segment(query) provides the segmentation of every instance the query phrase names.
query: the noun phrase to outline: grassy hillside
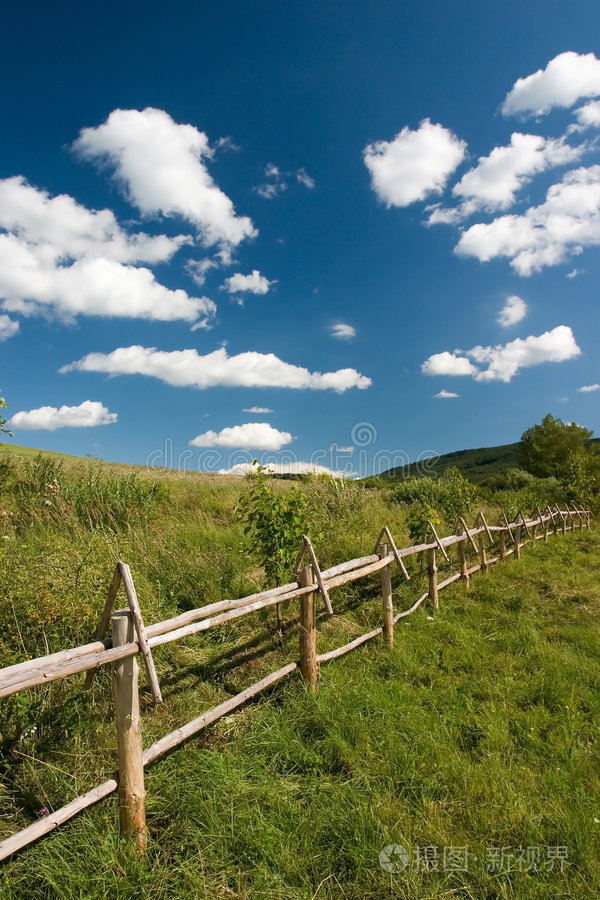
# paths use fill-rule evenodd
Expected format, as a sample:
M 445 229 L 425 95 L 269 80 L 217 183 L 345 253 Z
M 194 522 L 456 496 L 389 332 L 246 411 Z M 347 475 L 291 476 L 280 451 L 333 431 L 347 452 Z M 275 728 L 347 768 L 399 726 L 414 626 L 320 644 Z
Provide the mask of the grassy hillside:
M 486 577 L 475 577 L 468 595 L 458 584 L 444 592 L 439 613 L 424 608 L 400 625 L 393 652 L 375 642 L 323 668 L 319 693 L 311 698 L 295 678 L 171 754 L 147 772 L 149 848 L 143 861 L 129 855 L 118 842 L 116 798 L 111 797 L 0 868 L 0 895 L 4 898 L 217 898 L 421 898 L 596 898 L 600 892 L 598 801 L 600 790 L 598 726 L 600 719 L 599 621 L 600 539 L 596 533 L 576 533 L 525 549 L 523 560 L 494 567 Z M 26 735 L 5 754 L 2 794 L 3 834 L 35 817 L 37 808 L 63 802 L 112 771 L 114 755 L 108 680 L 103 674 L 89 697 L 73 686 L 57 708 L 45 697 L 21 712 L 23 723 L 39 723 L 38 733 Z M 160 710 L 144 709 L 145 743 L 238 689 L 292 650 L 258 634 L 241 648 L 241 668 L 234 670 L 224 661 L 229 639 L 221 632 L 157 654 L 166 704 Z M 335 598 L 338 628 L 352 628 L 353 616 L 373 621 L 379 614 L 375 588 Z M 390 874 L 380 868 L 379 853 L 391 843 L 406 848 L 409 865 Z M 548 855 L 567 855 L 563 872 Z M 334 636 L 321 628 L 320 647 L 326 647 Z M 397 603 L 407 589 L 395 582 Z

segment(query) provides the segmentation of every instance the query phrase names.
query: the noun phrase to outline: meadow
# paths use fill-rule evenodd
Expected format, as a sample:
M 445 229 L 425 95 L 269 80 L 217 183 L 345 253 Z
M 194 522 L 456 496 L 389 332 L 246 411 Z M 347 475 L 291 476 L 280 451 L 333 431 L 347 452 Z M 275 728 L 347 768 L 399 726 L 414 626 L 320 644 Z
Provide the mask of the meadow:
M 0 866 L 1 898 L 191 897 L 514 898 L 596 897 L 600 894 L 598 726 L 600 707 L 598 652 L 600 539 L 593 529 L 526 546 L 521 561 L 511 560 L 473 578 L 469 593 L 458 583 L 443 592 L 438 612 L 425 605 L 398 626 L 393 651 L 376 641 L 322 668 L 319 692 L 311 696 L 295 676 L 146 770 L 149 849 L 141 860 L 119 840 L 116 797 L 111 797 Z M 147 624 L 204 604 L 247 594 L 268 585 L 236 510 L 249 480 L 196 475 L 155 478 L 142 470 L 67 459 L 0 456 L 0 666 L 92 639 L 116 559 L 130 564 Z M 109 672 L 102 671 L 85 694 L 79 676 L 3 700 L 0 709 L 0 839 L 108 777 L 116 764 Z M 451 531 L 457 501 L 467 516 L 482 507 L 489 518 L 560 499 L 560 487 L 550 479 L 511 478 L 501 490 L 408 482 L 380 487 L 320 478 L 303 482 L 317 554 L 323 567 L 371 552 L 381 525 L 388 524 L 399 546 L 410 544 L 424 510 L 437 510 L 442 533 Z M 143 729 L 145 745 L 298 655 L 297 611 L 290 606 L 278 628 L 273 610 L 158 650 L 154 655 L 165 703 L 154 708 L 142 673 Z M 319 650 L 327 650 L 381 622 L 378 576 L 333 592 L 334 617 L 319 616 Z M 415 559 L 409 584 L 394 574 L 395 608 L 407 608 L 426 585 L 426 573 Z M 392 844 L 405 849 L 388 865 L 379 853 Z M 276 480 L 272 490 L 285 497 L 293 484 Z

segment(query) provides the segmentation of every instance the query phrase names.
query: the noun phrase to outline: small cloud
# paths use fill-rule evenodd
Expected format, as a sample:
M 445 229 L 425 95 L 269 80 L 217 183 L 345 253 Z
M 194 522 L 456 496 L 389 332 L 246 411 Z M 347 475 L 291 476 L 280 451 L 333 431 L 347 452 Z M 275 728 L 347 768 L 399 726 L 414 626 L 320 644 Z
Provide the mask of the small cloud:
M 277 430 L 268 423 L 246 423 L 246 424 L 223 428 L 219 433 L 211 430 L 199 435 L 190 441 L 190 445 L 197 447 L 225 447 L 241 449 L 270 450 L 279 450 L 283 446 L 292 442 L 293 437 L 290 433 Z
M 315 181 L 306 171 L 303 167 L 294 171 L 284 171 L 272 163 L 268 163 L 265 169 L 265 176 L 268 181 L 254 188 L 255 192 L 260 196 L 266 199 L 274 199 L 287 189 L 288 185 L 288 179 L 295 178 L 298 183 L 309 189 L 314 189 L 315 185 Z
M 274 410 L 270 408 L 254 406 L 249 408 L 245 408 L 241 411 L 248 413 L 259 414 L 270 414 L 274 412 Z
M 440 124 L 434 124 L 428 119 L 424 119 L 417 130 L 412 130 L 407 126 L 390 141 L 381 140 L 367 145 L 363 152 L 363 160 L 371 176 L 371 186 L 380 200 L 388 207 L 404 207 L 421 200 L 432 193 L 441 193 L 449 177 L 463 160 L 466 152 L 466 143 Z
M 295 176 L 298 182 L 304 186 L 309 189 L 314 189 L 315 185 L 315 182 L 313 178 L 307 174 L 303 167 L 295 172 Z
M 117 414 L 111 412 L 99 402 L 86 400 L 78 406 L 63 406 L 59 408 L 46 406 L 28 411 L 21 411 L 14 414 L 7 424 L 12 428 L 20 430 L 44 430 L 53 431 L 59 428 L 68 427 L 92 427 L 112 424 L 117 421 Z
M 578 392 L 587 393 L 594 392 L 600 390 L 600 384 L 596 384 L 580 386 L 577 390 Z
M 356 336 L 356 329 L 351 325 L 343 323 L 338 323 L 331 328 L 331 333 L 334 338 L 341 340 L 350 340 Z
M 504 327 L 508 327 L 517 323 L 523 319 L 527 312 L 527 304 L 519 297 L 514 295 L 508 297 L 504 306 L 497 317 L 497 321 Z
M 573 269 L 573 270 L 566 274 L 566 278 L 572 279 L 576 277 L 581 274 L 583 274 L 584 270 L 576 268 Z
M 443 389 L 433 396 L 436 399 L 450 399 L 459 398 L 461 395 L 457 393 L 448 391 Z
M 276 284 L 276 280 L 270 280 L 260 274 L 260 271 L 255 269 L 248 275 L 237 273 L 226 279 L 221 289 L 226 290 L 231 294 L 243 292 L 250 293 L 257 295 L 265 295 L 269 290 L 272 285 Z
M 20 327 L 19 322 L 12 320 L 6 315 L 0 315 L 0 341 L 5 340 L 15 335 L 19 331 Z
M 473 365 L 467 357 L 459 355 L 462 351 L 456 350 L 454 352 L 444 351 L 430 356 L 422 365 L 421 369 L 424 375 L 454 375 L 458 376 L 469 375 L 474 375 L 478 372 L 477 368 Z

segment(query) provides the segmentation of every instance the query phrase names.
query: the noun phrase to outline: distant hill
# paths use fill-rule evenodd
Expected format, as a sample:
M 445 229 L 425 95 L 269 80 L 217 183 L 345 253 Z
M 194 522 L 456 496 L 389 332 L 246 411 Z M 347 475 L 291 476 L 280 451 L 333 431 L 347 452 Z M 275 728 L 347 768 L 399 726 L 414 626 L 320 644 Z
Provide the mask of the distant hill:
M 499 472 L 519 466 L 518 457 L 519 442 L 483 448 L 468 449 L 447 453 L 423 462 L 414 462 L 402 467 L 393 468 L 382 473 L 380 477 L 390 480 L 403 480 L 412 476 L 425 475 L 435 478 L 451 467 L 455 467 L 467 478 L 474 483 L 478 483 Z M 600 438 L 593 438 L 590 443 L 599 444 Z
M 421 462 L 415 462 L 403 467 L 392 468 L 381 474 L 383 478 L 391 480 L 402 480 L 412 476 L 425 475 L 438 476 L 451 467 L 456 467 L 465 477 L 476 483 L 500 471 L 518 466 L 518 452 L 519 442 L 491 447 L 455 451 Z
M 82 457 L 45 450 L 23 446 L 0 442 L 0 453 L 8 453 L 22 457 L 35 457 L 39 455 L 56 459 L 62 459 L 71 461 L 76 460 L 87 459 Z

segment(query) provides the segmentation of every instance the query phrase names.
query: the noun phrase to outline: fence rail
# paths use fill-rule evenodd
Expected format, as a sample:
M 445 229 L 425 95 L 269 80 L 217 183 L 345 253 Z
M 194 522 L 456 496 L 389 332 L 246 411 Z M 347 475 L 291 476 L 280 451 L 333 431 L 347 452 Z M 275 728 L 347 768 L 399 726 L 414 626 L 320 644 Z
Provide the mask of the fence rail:
M 119 789 L 121 832 L 133 836 L 138 850 L 143 851 L 146 840 L 143 768 L 298 668 L 308 689 L 317 690 L 319 665 L 341 657 L 382 633 L 390 646 L 394 645 L 394 625 L 412 613 L 428 598 L 438 608 L 440 591 L 459 579 L 468 588 L 471 575 L 511 556 L 518 560 L 525 542 L 523 533 L 533 542 L 580 528 L 590 528 L 591 510 L 578 507 L 546 507 L 543 513 L 537 508 L 528 519 L 520 511 L 513 522 L 489 526 L 481 512 L 470 529 L 462 518 L 457 521 L 454 534 L 440 538 L 430 522 L 423 543 L 398 549 L 387 526 L 381 530 L 373 553 L 321 570 L 309 539 L 304 537 L 295 568 L 299 567 L 306 552 L 311 560 L 288 584 L 234 600 L 220 601 L 145 627 L 129 566 L 120 561 L 116 566 L 95 641 L 0 669 L 0 698 L 86 671 L 85 687 L 89 687 L 96 669 L 111 663 L 115 706 L 119 769 L 111 778 L 56 811 L 0 842 L 0 861 L 72 818 L 79 812 Z M 141 653 L 154 699 L 158 703 L 163 701 L 152 657 L 152 648 L 208 630 L 270 606 L 299 599 L 300 657 L 155 742 L 142 753 L 137 682 L 137 655 Z M 316 637 L 315 597 L 319 594 L 328 613 L 332 611 L 330 592 L 336 588 L 376 573 L 380 573 L 382 600 L 382 625 L 329 652 L 317 654 Z M 390 568 L 396 563 L 406 581 L 410 577 L 403 560 L 415 554 L 427 554 L 428 589 L 407 609 L 394 614 Z M 437 552 L 449 563 L 447 548 L 458 547 L 459 571 L 438 582 Z M 114 605 L 122 583 L 128 600 L 128 609 L 114 613 Z M 468 567 L 466 550 L 469 543 L 479 556 L 479 564 Z M 498 556 L 487 557 L 486 539 L 491 546 L 498 537 Z M 104 637 L 111 621 L 113 637 Z M 507 539 L 514 545 L 507 549 Z

